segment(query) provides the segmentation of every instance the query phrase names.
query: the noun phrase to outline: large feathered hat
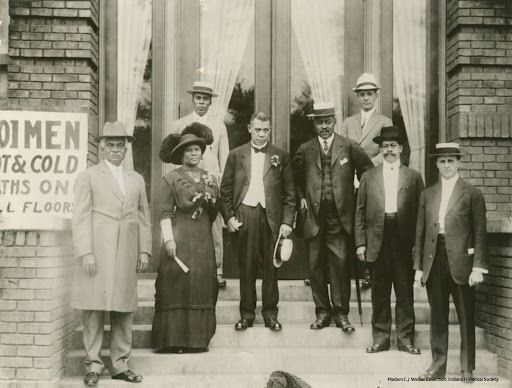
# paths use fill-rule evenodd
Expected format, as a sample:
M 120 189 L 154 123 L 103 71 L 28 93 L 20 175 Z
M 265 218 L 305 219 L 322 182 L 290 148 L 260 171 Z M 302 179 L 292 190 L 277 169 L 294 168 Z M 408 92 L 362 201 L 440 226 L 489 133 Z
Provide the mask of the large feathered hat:
M 159 154 L 161 160 L 166 163 L 172 163 L 180 166 L 182 163 L 183 152 L 186 147 L 193 144 L 197 144 L 201 148 L 201 152 L 204 153 L 207 144 L 211 144 L 213 141 L 213 135 L 211 130 L 205 125 L 195 122 L 188 126 L 182 131 L 181 135 L 177 134 L 170 134 L 164 139 Z

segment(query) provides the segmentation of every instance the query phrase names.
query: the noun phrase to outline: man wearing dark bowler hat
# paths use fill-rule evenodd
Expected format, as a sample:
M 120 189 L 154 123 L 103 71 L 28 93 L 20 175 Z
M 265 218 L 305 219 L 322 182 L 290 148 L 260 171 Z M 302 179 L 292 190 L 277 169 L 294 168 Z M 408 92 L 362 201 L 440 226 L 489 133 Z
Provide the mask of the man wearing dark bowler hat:
M 413 355 L 420 354 L 420 350 L 414 346 L 415 322 L 413 303 L 413 287 L 414 279 L 412 253 L 415 237 L 416 218 L 420 196 L 424 186 L 420 173 L 401 164 L 400 157 L 404 140 L 400 135 L 399 128 L 392 127 L 383 127 L 379 135 L 372 140 L 379 145 L 383 163 L 365 172 L 361 180 L 358 193 L 355 218 L 355 240 L 357 256 L 361 262 L 370 263 L 372 286 L 372 324 L 373 344 L 366 349 L 369 354 L 389 350 L 392 321 L 391 316 L 391 287 L 395 289 L 396 301 L 395 315 L 398 349 Z
M 441 143 L 436 145 L 436 149 L 432 156 L 436 158 L 436 164 L 441 176 L 439 182 L 424 190 L 421 196 L 417 221 L 414 262 L 415 280 L 418 286 L 426 285 L 431 313 L 431 323 L 430 338 L 432 354 L 432 363 L 422 378 L 435 378 L 444 377 L 446 373 L 448 342 L 449 297 L 452 296 L 459 320 L 461 341 L 460 356 L 460 366 L 462 377 L 465 382 L 472 382 L 475 365 L 475 290 L 474 286 L 483 282 L 483 274 L 488 272 L 486 232 L 486 210 L 483 196 L 480 191 L 459 177 L 458 170 L 462 154 L 457 143 Z
M 280 234 L 285 238 L 291 234 L 296 202 L 292 168 L 289 154 L 284 150 L 270 144 L 271 126 L 270 120 L 262 111 L 252 115 L 248 129 L 251 136 L 251 142 L 234 149 L 229 153 L 221 184 L 221 211 L 229 231 L 235 234 L 236 246 L 240 269 L 240 312 L 241 318 L 235 325 L 236 330 L 244 330 L 252 326 L 255 318 L 256 296 L 255 283 L 258 269 L 261 269 L 263 277 L 262 290 L 262 313 L 266 327 L 273 331 L 279 331 L 283 328 L 277 319 L 279 295 L 277 277 L 277 270 L 273 262 L 273 252 L 275 244 Z
M 86 355 L 85 363 L 87 372 L 84 380 L 85 386 L 96 386 L 104 366 L 100 355 L 104 331 L 105 313 L 110 314 L 110 356 L 112 364 L 112 378 L 137 383 L 142 382 L 142 376 L 131 371 L 128 366 L 131 351 L 133 314 L 137 306 L 137 272 L 143 271 L 147 267 L 151 249 L 151 231 L 150 216 L 143 177 L 134 171 L 123 168 L 128 142 L 133 140 L 133 136 L 127 135 L 122 122 L 106 122 L 102 134 L 97 139 L 105 155 L 105 160 L 81 173 L 76 180 L 72 222 L 73 251 L 79 262 L 75 269 L 71 292 L 71 307 L 82 311 L 83 339 Z
M 351 140 L 334 133 L 336 123 L 334 105 L 330 103 L 315 103 L 311 116 L 318 136 L 300 146 L 294 157 L 294 169 L 296 189 L 300 203 L 300 210 L 303 221 L 302 232 L 309 250 L 309 275 L 315 307 L 316 319 L 309 327 L 315 331 L 330 325 L 331 319 L 334 319 L 336 326 L 348 333 L 355 331 L 348 318 L 351 286 L 351 253 L 355 202 L 354 191 L 354 175 L 356 171 L 359 178 L 365 171 L 374 165 L 363 149 Z

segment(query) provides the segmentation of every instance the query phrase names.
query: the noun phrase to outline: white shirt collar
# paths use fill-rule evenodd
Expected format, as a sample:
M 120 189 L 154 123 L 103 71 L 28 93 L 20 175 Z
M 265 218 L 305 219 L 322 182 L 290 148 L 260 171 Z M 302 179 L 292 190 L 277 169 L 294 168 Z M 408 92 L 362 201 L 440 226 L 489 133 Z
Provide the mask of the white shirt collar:
M 207 111 L 203 116 L 198 115 L 194 110 L 192 113 L 192 114 L 194 122 L 201 122 L 199 123 L 205 122 L 207 121 L 207 117 L 208 113 Z
M 264 148 L 268 146 L 268 142 L 263 145 L 259 146 L 255 145 L 251 140 L 251 149 L 253 148 L 260 149 Z
M 398 159 L 394 162 L 391 163 L 383 159 L 383 168 L 386 169 L 398 169 L 400 165 L 400 159 Z
M 329 148 L 332 143 L 334 138 L 334 132 L 329 138 L 325 139 L 319 136 L 318 135 L 318 139 L 320 143 L 321 147 L 323 147 L 324 141 L 328 141 L 327 142 Z
M 123 163 L 122 163 L 118 166 L 113 165 L 113 164 L 106 159 L 105 158 L 105 163 L 106 163 L 110 170 L 113 174 L 118 174 L 123 172 Z
M 376 109 L 374 106 L 374 108 L 368 111 L 361 110 L 361 116 L 366 118 L 370 117 L 375 111 Z
M 445 187 L 450 188 L 454 187 L 459 177 L 458 173 L 449 179 L 445 179 L 444 177 L 441 177 L 442 187 Z

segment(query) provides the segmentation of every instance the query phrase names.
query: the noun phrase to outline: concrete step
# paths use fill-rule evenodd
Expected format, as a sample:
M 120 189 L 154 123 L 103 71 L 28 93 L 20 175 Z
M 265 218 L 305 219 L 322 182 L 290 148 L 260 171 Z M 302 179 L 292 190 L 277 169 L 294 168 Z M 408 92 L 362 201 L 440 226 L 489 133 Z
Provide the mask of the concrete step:
M 232 351 L 260 348 L 277 349 L 318 348 L 333 349 L 364 349 L 372 343 L 371 325 L 366 325 L 362 327 L 355 325 L 356 331 L 351 334 L 346 334 L 334 326 L 320 330 L 310 330 L 309 325 L 295 324 L 283 325 L 283 331 L 274 333 L 260 323 L 242 332 L 234 331 L 234 325 L 217 325 L 216 333 L 210 342 L 210 349 L 232 349 Z M 134 349 L 151 348 L 151 325 L 133 325 L 133 340 L 132 345 Z M 430 353 L 430 325 L 416 325 L 415 344 L 425 352 Z M 449 325 L 449 349 L 459 349 L 460 345 L 459 325 Z M 476 328 L 476 346 L 479 350 L 486 348 L 483 328 Z M 78 329 L 73 336 L 73 349 L 83 349 L 82 340 L 82 330 Z M 110 327 L 107 325 L 102 348 L 108 348 L 110 339 Z M 396 333 L 393 327 L 392 336 L 392 346 L 396 348 Z
M 200 375 L 196 376 L 184 375 L 160 376 L 144 376 L 144 382 L 137 384 L 137 388 L 167 388 L 171 387 L 190 388 L 244 388 L 265 387 L 270 375 L 253 375 L 243 374 L 241 375 Z M 365 388 L 372 387 L 391 388 L 412 388 L 414 383 L 411 379 L 417 377 L 413 375 L 390 376 L 386 375 L 369 375 L 365 374 L 359 375 L 324 375 L 319 374 L 315 375 L 301 375 L 300 378 L 315 388 L 337 388 L 342 387 Z M 477 381 L 471 387 L 482 388 L 491 386 L 497 388 L 507 388 L 511 386 L 510 380 L 500 378 L 497 382 L 495 376 L 476 376 Z M 74 376 L 64 378 L 60 384 L 60 388 L 83 387 L 82 377 Z M 107 375 L 100 378 L 99 386 L 105 388 L 126 387 L 126 382 L 112 380 Z M 448 375 L 447 379 L 450 388 L 467 387 L 464 383 L 455 381 L 461 376 L 455 375 Z M 441 388 L 446 386 L 447 381 L 431 382 L 422 381 L 421 388 Z
M 223 375 L 267 375 L 276 370 L 283 370 L 299 376 L 314 375 L 360 375 L 417 376 L 425 371 L 431 361 L 431 352 L 424 352 L 420 355 L 415 356 L 394 350 L 375 354 L 368 354 L 362 349 L 327 349 L 309 348 L 283 349 L 276 348 L 268 349 L 250 349 L 244 350 L 229 348 L 212 348 L 209 352 L 196 354 L 156 354 L 148 349 L 137 349 L 132 352 L 130 364 L 134 370 L 146 376 L 177 375 L 208 375 L 212 376 Z M 497 376 L 497 356 L 485 350 L 478 350 L 475 375 Z M 84 351 L 72 351 L 66 360 L 66 373 L 71 376 L 80 376 L 84 374 Z M 448 355 L 447 373 L 457 375 L 460 369 L 459 359 L 460 355 L 458 350 L 451 350 Z M 107 363 L 108 350 L 101 353 Z
M 305 286 L 303 280 L 279 280 L 279 287 L 280 301 L 313 301 L 310 286 Z M 227 287 L 219 291 L 219 301 L 225 300 L 240 301 L 239 279 L 227 279 Z M 154 300 L 155 289 L 154 287 L 155 279 L 138 279 L 138 295 L 139 301 L 143 301 Z M 414 287 L 415 301 L 422 302 L 428 302 L 427 295 L 425 287 Z M 363 301 L 370 301 L 371 295 L 370 289 L 361 289 L 361 297 Z M 357 302 L 355 282 L 352 280 L 351 300 Z M 256 285 L 258 300 L 261 300 L 261 280 L 258 279 Z M 395 300 L 394 292 L 392 292 L 392 300 Z
M 315 320 L 315 307 L 314 302 L 310 301 L 299 302 L 285 301 L 279 302 L 279 319 L 283 324 L 288 323 L 298 323 L 309 324 Z M 228 301 L 222 300 L 217 302 L 216 311 L 217 324 L 233 324 L 238 321 L 240 317 L 238 301 Z M 154 313 L 154 301 L 140 301 L 135 313 L 134 322 L 138 324 L 152 324 Z M 430 322 L 430 308 L 428 302 L 415 302 L 414 306 L 416 323 L 421 324 Z M 362 313 L 363 323 L 370 323 L 372 316 L 372 307 L 370 302 L 362 302 Z M 356 302 L 351 302 L 350 306 L 349 319 L 354 323 L 359 323 L 360 319 L 358 311 L 358 306 Z M 450 308 L 449 319 L 450 323 L 458 323 L 455 307 L 451 303 Z M 261 313 L 261 302 L 258 302 L 256 309 L 256 323 L 263 323 L 263 319 Z M 392 315 L 394 321 L 395 309 L 395 305 L 392 301 Z

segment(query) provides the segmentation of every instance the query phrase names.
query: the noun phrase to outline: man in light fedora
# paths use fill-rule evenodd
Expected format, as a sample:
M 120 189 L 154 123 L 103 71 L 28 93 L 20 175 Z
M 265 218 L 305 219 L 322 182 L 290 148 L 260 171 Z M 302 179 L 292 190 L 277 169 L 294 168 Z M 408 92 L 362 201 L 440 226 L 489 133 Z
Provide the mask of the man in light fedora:
M 372 324 L 373 344 L 366 349 L 367 354 L 389 350 L 392 324 L 391 313 L 391 290 L 393 286 L 396 297 L 395 318 L 398 350 L 414 355 L 420 354 L 420 350 L 414 346 L 415 320 L 413 304 L 414 298 L 413 291 L 414 275 L 412 257 L 412 252 L 415 241 L 415 233 L 416 219 L 420 196 L 424 186 L 420 173 L 401 164 L 400 159 L 404 140 L 400 135 L 399 129 L 395 127 L 384 127 L 373 141 L 379 145 L 383 160 L 382 164 L 366 171 L 361 180 L 358 192 L 355 219 L 355 243 L 359 260 L 370 264 L 372 284 Z
M 432 362 L 423 377 L 428 378 L 443 378 L 446 372 L 448 344 L 449 300 L 451 294 L 455 305 L 460 326 L 461 345 L 460 352 L 460 368 L 464 381 L 472 382 L 475 365 L 475 290 L 474 286 L 483 282 L 483 274 L 488 272 L 488 255 L 486 237 L 486 208 L 482 193 L 457 175 L 462 154 L 458 143 L 439 143 L 431 156 L 436 158 L 436 164 L 441 176 L 439 182 L 424 190 L 421 196 L 417 221 L 414 259 L 415 281 L 419 287 L 426 285 L 431 313 L 431 336 Z
M 219 96 L 214 92 L 211 83 L 200 81 L 195 81 L 191 89 L 186 92 L 192 95 L 193 112 L 173 122 L 165 135 L 172 134 L 181 134 L 183 129 L 194 122 L 198 122 L 205 125 L 210 128 L 213 134 L 213 143 L 208 145 L 203 155 L 203 160 L 200 166 L 218 179 L 219 186 L 224 169 L 229 151 L 229 144 L 226 126 L 222 121 L 213 119 L 208 113 L 212 102 L 212 98 Z M 217 268 L 217 276 L 219 287 L 224 289 L 226 282 L 223 278 L 223 250 L 222 219 L 220 213 L 217 219 L 212 226 L 212 230 Z
M 84 379 L 85 386 L 96 386 L 104 366 L 100 355 L 104 333 L 105 313 L 110 312 L 110 356 L 112 364 L 112 378 L 137 383 L 142 381 L 142 377 L 130 370 L 127 363 L 131 352 L 133 314 L 137 306 L 137 272 L 143 271 L 147 267 L 151 251 L 151 235 L 150 216 L 143 177 L 134 171 L 122 168 L 128 142 L 133 140 L 133 136 L 127 135 L 122 122 L 106 122 L 101 135 L 97 137 L 106 159 L 79 174 L 75 184 L 72 223 L 72 237 L 75 255 L 78 259 L 71 290 L 71 307 L 82 311 L 83 339 L 86 355 L 86 375 Z
M 302 233 L 307 242 L 309 253 L 309 274 L 315 307 L 316 319 L 309 327 L 315 331 L 330 325 L 331 319 L 345 332 L 349 333 L 355 330 L 348 319 L 351 285 L 351 252 L 355 201 L 354 192 L 354 173 L 360 178 L 364 171 L 374 166 L 363 149 L 352 140 L 334 133 L 336 122 L 334 105 L 330 103 L 315 103 L 312 115 L 317 136 L 300 146 L 294 157 L 294 172 L 297 195 L 300 202 L 300 211 L 304 220 Z M 330 284 L 330 296 L 328 284 Z

